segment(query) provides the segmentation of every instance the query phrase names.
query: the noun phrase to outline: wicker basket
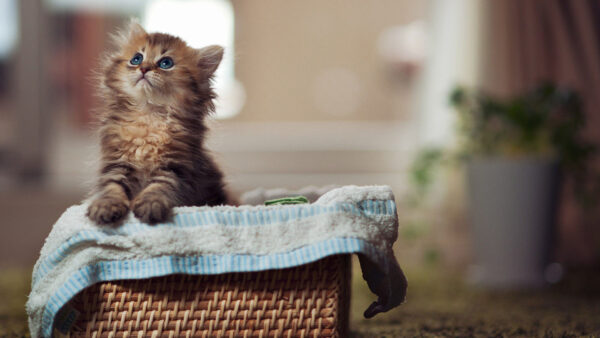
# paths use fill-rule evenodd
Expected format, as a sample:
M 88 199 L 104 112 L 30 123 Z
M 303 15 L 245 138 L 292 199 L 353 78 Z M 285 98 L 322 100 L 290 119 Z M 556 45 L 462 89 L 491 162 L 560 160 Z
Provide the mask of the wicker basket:
M 329 257 L 310 264 L 288 269 L 246 273 L 232 273 L 220 275 L 174 275 L 141 280 L 127 280 L 99 283 L 79 293 L 69 304 L 81 313 L 68 335 L 72 337 L 293 337 L 347 337 L 348 323 L 350 267 L 349 255 Z

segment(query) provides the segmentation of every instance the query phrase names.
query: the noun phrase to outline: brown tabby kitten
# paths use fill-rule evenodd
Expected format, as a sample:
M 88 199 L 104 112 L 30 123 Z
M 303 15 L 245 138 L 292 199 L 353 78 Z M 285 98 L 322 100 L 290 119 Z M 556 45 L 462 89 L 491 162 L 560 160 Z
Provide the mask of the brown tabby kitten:
M 95 196 L 88 209 L 87 216 L 98 224 L 110 224 L 120 221 L 131 209 L 136 217 L 147 223 L 163 222 L 169 218 L 172 207 L 187 205 L 217 205 L 227 203 L 221 172 L 203 147 L 203 141 L 207 128 L 203 120 L 214 108 L 213 100 L 216 96 L 211 87 L 211 80 L 223 56 L 223 49 L 219 46 L 210 46 L 200 49 L 193 49 L 180 39 L 170 35 L 158 33 L 147 34 L 139 24 L 132 22 L 127 33 L 117 35 L 118 50 L 108 57 L 100 76 L 100 96 L 103 102 L 100 114 L 101 160 L 101 172 L 95 192 Z

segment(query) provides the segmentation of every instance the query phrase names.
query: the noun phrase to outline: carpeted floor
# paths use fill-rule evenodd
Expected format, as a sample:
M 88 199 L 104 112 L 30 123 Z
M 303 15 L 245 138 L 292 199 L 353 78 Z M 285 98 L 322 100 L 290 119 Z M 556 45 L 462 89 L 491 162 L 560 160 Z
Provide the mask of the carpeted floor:
M 406 270 L 410 285 L 407 302 L 399 308 L 369 320 L 362 319 L 362 312 L 373 299 L 367 290 L 358 270 L 354 269 L 351 324 L 352 337 L 545 337 L 561 337 L 600 336 L 600 273 L 575 272 L 567 275 L 566 280 L 555 286 L 539 291 L 490 293 L 468 287 L 454 274 L 441 272 L 434 268 Z M 24 306 L 29 286 L 29 271 L 22 269 L 5 269 L 0 272 L 0 337 L 29 337 Z
M 0 337 L 29 337 L 27 326 L 27 318 L 25 312 L 24 306 L 30 287 L 30 271 L 22 269 L 0 269 Z
M 409 288 L 407 302 L 399 308 L 374 320 L 363 320 L 353 312 L 352 329 L 355 337 L 569 337 L 592 336 L 600 337 L 600 271 L 593 276 L 586 272 L 573 273 L 560 284 L 543 290 L 514 292 L 487 292 L 469 287 L 463 283 L 461 278 L 431 270 L 408 270 Z M 353 296 L 354 307 L 364 308 L 366 303 L 364 292 L 355 292 Z M 360 282 L 355 278 L 354 283 Z

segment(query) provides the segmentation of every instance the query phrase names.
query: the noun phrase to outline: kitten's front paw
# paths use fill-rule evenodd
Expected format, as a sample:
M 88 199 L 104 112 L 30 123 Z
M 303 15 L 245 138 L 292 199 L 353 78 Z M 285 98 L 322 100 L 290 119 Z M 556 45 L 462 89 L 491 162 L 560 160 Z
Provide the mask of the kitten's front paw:
M 100 225 L 112 224 L 122 219 L 128 213 L 128 206 L 127 201 L 119 198 L 108 196 L 100 197 L 93 201 L 88 208 L 87 215 L 90 219 Z
M 142 194 L 135 199 L 132 203 L 132 210 L 135 216 L 143 222 L 153 224 L 163 222 L 170 216 L 171 206 L 167 199 L 162 196 L 153 194 Z

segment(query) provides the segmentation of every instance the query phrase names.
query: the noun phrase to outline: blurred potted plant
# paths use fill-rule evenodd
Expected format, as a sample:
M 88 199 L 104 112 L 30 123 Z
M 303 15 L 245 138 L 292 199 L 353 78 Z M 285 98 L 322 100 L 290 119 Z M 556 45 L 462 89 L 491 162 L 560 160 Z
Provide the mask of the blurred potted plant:
M 562 177 L 569 176 L 579 201 L 586 206 L 592 202 L 586 184 L 590 175 L 587 164 L 596 149 L 582 138 L 581 133 L 585 123 L 581 101 L 574 91 L 549 84 L 545 84 L 521 95 L 503 100 L 495 98 L 480 92 L 457 88 L 451 93 L 450 102 L 457 111 L 459 131 L 458 151 L 450 155 L 446 152 L 434 149 L 424 150 L 417 160 L 413 169 L 413 177 L 428 176 L 433 164 L 453 158 L 463 160 L 467 165 L 468 196 L 472 222 L 475 264 L 471 278 L 479 284 L 490 287 L 520 287 L 544 284 L 544 271 L 549 260 L 549 251 L 553 238 L 558 198 Z

